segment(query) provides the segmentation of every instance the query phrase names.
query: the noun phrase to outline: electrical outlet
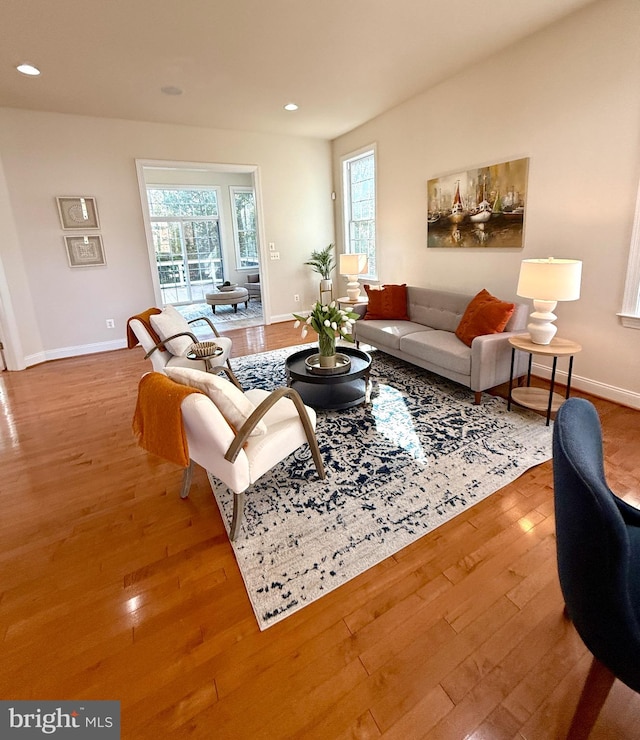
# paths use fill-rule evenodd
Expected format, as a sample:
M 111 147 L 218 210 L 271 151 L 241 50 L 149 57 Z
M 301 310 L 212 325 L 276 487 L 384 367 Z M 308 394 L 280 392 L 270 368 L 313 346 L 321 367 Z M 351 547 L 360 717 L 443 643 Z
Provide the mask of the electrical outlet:
M 294 297 L 294 302 L 299 302 L 300 300 L 300 298 L 298 294 L 295 294 Z
M 272 252 L 271 251 L 270 256 L 271 261 L 278 260 L 280 259 L 280 255 L 279 252 Z
M 106 319 L 106 327 L 109 329 L 114 329 L 115 327 L 115 323 L 113 319 Z

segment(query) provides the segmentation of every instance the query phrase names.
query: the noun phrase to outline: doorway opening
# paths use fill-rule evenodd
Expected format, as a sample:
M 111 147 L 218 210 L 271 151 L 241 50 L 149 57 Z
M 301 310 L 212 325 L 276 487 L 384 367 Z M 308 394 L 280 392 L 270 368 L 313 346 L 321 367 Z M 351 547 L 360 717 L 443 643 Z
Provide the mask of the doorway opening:
M 207 295 L 220 293 L 221 288 L 240 290 L 257 279 L 260 289 L 248 291 L 247 300 L 236 304 L 215 301 L 214 322 L 236 327 L 266 324 L 268 297 L 264 290 L 262 248 L 257 167 L 245 165 L 225 165 L 154 161 L 136 161 L 148 244 L 150 267 L 156 301 L 159 306 L 173 305 L 187 318 L 212 313 L 212 302 L 207 302 Z

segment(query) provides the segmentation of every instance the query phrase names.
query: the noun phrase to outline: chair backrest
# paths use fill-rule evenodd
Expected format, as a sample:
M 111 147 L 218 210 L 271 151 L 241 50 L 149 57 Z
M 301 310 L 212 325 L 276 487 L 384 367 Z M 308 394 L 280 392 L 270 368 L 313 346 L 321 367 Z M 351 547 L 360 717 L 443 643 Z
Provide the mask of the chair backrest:
M 145 352 L 149 352 L 155 345 L 155 341 L 152 337 L 143 323 L 138 319 L 133 318 L 128 322 Z M 148 357 L 152 363 L 153 369 L 158 372 L 163 372 L 165 367 L 172 356 L 168 351 L 157 349 Z
M 562 405 L 557 414 L 553 434 L 553 465 L 558 567 L 560 582 L 568 613 L 582 639 L 593 655 L 620 679 L 636 691 L 640 691 L 640 510 L 631 507 L 611 492 L 605 478 L 601 427 L 595 407 L 585 399 L 571 398 Z
M 211 399 L 202 394 L 192 394 L 182 401 L 181 407 L 184 426 L 188 441 L 190 458 L 206 469 L 232 489 L 245 490 L 251 482 L 249 463 L 243 449 L 234 463 L 229 462 L 224 457 L 235 436 L 233 431 Z

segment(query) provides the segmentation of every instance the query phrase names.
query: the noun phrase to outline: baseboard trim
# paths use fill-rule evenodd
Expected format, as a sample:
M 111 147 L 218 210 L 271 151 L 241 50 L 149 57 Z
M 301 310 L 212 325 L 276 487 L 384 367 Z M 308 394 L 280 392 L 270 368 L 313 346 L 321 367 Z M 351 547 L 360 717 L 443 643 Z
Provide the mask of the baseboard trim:
M 83 345 L 54 349 L 26 356 L 24 359 L 27 367 L 53 360 L 62 359 L 78 356 L 116 350 L 126 348 L 127 344 L 126 339 L 120 339 L 107 342 L 93 343 Z
M 640 410 L 640 394 L 632 391 L 589 379 L 572 373 L 572 387 L 595 396 L 635 409 Z M 96 343 L 56 349 L 30 355 L 24 358 L 27 367 L 48 361 L 126 348 L 127 344 L 125 338 L 106 342 Z M 532 372 L 536 375 L 550 381 L 551 369 L 546 366 L 533 363 Z M 568 375 L 566 371 L 556 370 L 556 378 L 559 383 L 566 385 Z M 291 314 L 270 317 L 272 323 L 291 320 Z
M 596 381 L 572 373 L 571 387 L 597 397 L 612 401 L 621 405 L 640 410 L 640 394 L 629 390 Z M 532 372 L 536 375 L 545 379 L 550 380 L 551 376 L 551 368 L 546 366 L 533 363 Z M 566 371 L 556 370 L 556 381 L 566 386 L 568 375 Z
M 278 315 L 274 315 L 270 317 L 270 323 L 281 323 L 289 321 L 293 324 L 295 320 L 290 312 L 289 314 Z

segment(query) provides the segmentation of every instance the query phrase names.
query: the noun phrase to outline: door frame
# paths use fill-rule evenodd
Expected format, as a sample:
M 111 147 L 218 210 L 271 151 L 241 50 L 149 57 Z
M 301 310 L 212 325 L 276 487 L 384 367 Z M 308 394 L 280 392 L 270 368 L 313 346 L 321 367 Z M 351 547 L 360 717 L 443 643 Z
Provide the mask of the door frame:
M 271 324 L 271 314 L 270 299 L 268 287 L 268 262 L 264 235 L 262 199 L 260 181 L 260 168 L 256 165 L 191 162 L 168 160 L 135 159 L 149 261 L 149 267 L 156 305 L 162 306 L 162 294 L 156 266 L 156 258 L 152 235 L 146 188 L 147 186 L 146 172 L 155 169 L 168 169 L 204 171 L 232 174 L 251 174 L 256 202 L 256 214 L 258 242 L 259 270 L 261 277 L 261 291 L 263 318 L 264 324 Z

